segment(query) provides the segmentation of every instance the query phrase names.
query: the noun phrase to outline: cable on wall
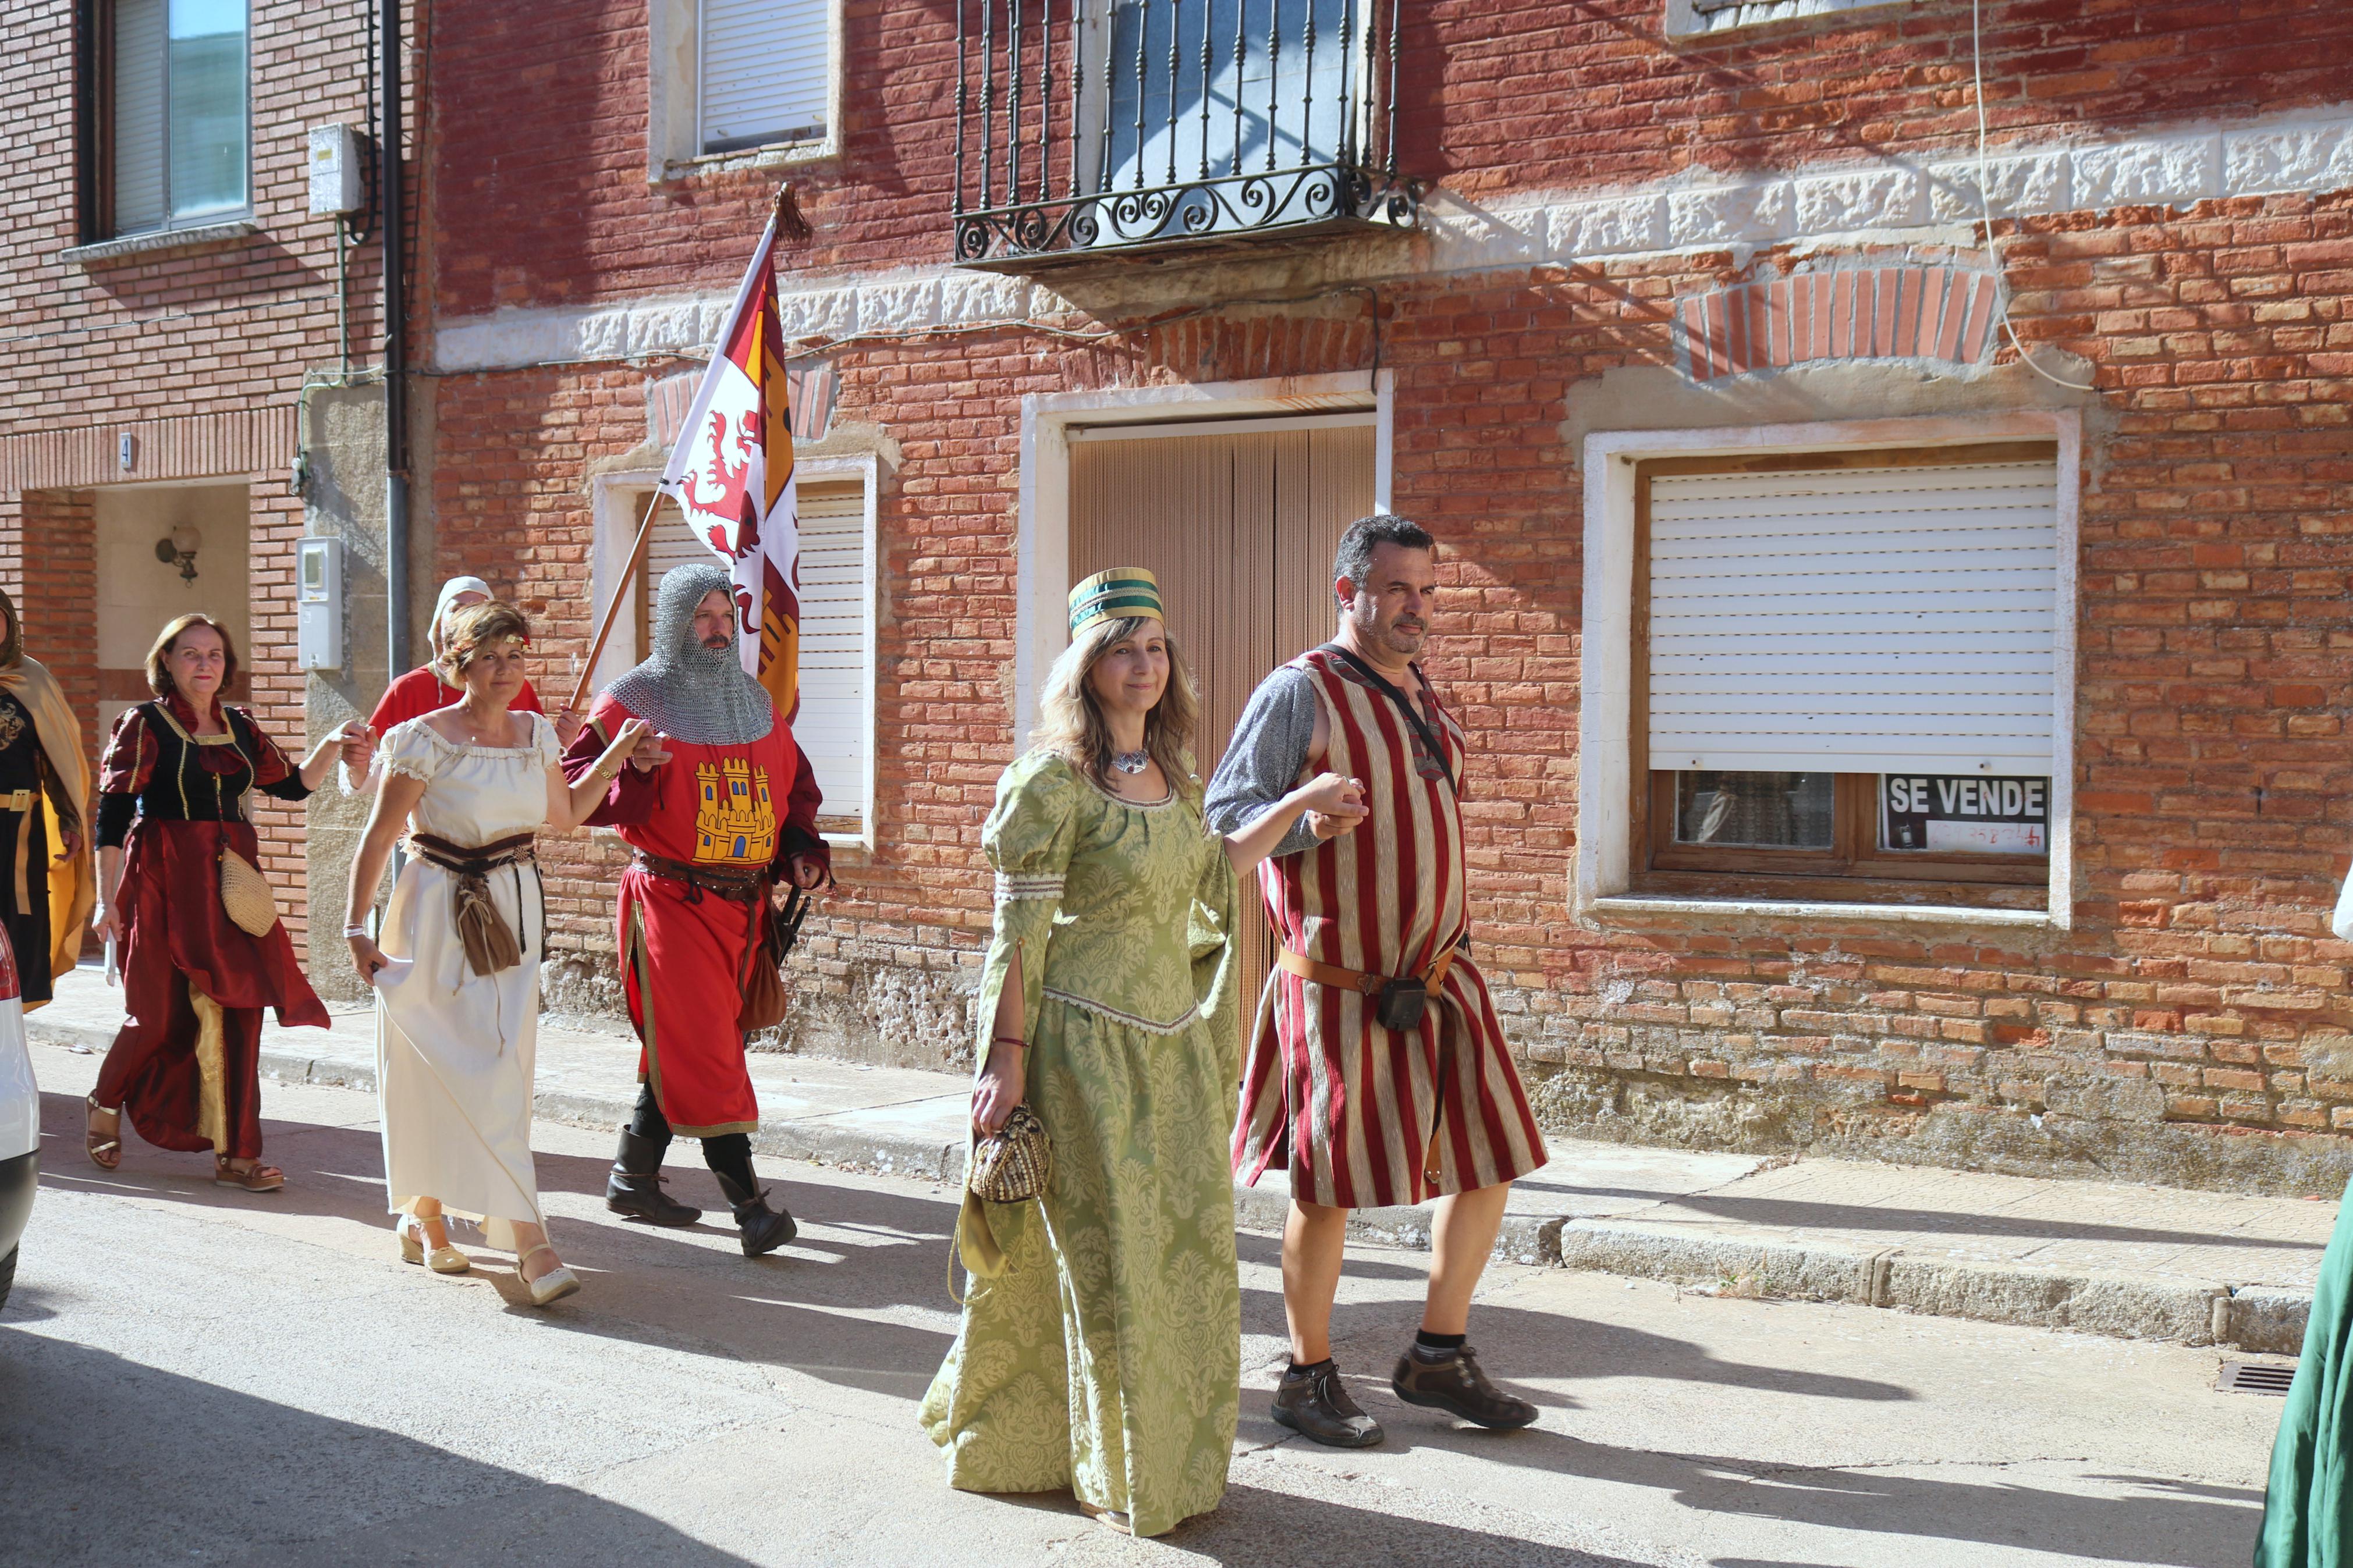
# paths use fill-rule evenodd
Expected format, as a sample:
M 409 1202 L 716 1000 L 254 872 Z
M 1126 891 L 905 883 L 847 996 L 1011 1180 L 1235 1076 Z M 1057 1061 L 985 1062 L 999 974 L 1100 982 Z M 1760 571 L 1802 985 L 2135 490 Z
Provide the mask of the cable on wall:
M 1987 172 L 1988 127 L 1983 81 L 1980 14 L 1982 0 L 1971 0 L 1972 22 L 1972 60 L 1975 106 L 1978 128 L 1976 167 L 1987 257 L 1999 284 L 2005 277 L 1992 226 Z M 2095 392 L 2095 385 L 2066 380 L 2043 368 L 2031 358 L 2010 316 L 2006 290 L 1997 287 L 1996 304 L 1999 322 L 2022 363 L 2038 374 L 2060 387 L 2084 392 Z

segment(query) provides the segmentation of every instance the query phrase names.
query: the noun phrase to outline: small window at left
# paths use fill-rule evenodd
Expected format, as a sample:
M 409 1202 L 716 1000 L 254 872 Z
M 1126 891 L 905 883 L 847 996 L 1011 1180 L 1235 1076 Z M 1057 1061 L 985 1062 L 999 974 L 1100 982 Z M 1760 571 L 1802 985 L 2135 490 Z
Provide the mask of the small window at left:
M 218 221 L 249 208 L 248 18 L 247 0 L 113 0 L 99 6 L 99 91 L 103 143 L 101 217 L 110 237 Z

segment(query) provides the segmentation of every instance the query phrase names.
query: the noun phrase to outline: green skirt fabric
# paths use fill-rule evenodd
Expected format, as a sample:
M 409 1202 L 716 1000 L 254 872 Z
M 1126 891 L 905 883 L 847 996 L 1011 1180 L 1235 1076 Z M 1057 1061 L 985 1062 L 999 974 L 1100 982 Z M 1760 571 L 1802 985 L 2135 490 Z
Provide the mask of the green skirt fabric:
M 1155 1535 L 1218 1505 L 1224 1490 L 1239 1408 L 1240 1311 L 1232 1195 L 1225 1147 L 1233 1096 L 1225 1058 L 1205 1020 L 1160 1035 L 1046 995 L 1031 1034 L 1028 1097 L 1053 1143 L 1053 1173 L 1042 1203 L 990 1206 L 989 1219 L 1008 1268 L 995 1278 L 972 1279 L 960 1331 L 922 1405 L 923 1427 L 946 1454 L 951 1485 L 977 1492 L 1026 1492 L 1070 1488 L 1082 1504 L 1129 1513 L 1136 1535 Z
M 2323 1258 L 2300 1357 L 2273 1450 L 2263 1523 L 2253 1559 L 2256 1568 L 2353 1568 L 2353 1494 L 2348 1494 L 2348 1462 L 2353 1462 L 2353 1427 L 2348 1427 L 2348 1339 L 2353 1339 L 2353 1188 L 2348 1188 Z

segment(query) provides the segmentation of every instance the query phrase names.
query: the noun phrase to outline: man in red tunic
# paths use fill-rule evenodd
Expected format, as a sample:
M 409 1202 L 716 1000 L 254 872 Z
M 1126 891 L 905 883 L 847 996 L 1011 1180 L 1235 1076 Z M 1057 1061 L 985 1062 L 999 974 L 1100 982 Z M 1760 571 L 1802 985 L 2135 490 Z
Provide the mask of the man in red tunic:
M 640 1094 L 607 1184 L 608 1209 L 660 1225 L 692 1225 L 701 1212 L 661 1193 L 659 1167 L 673 1132 L 697 1138 L 732 1209 L 745 1255 L 756 1256 L 789 1242 L 796 1230 L 789 1214 L 769 1207 L 752 1169 L 749 1137 L 759 1122 L 738 1016 L 751 965 L 776 961 L 759 951 L 763 908 L 786 881 L 806 890 L 828 879 L 830 851 L 814 828 L 820 797 L 808 763 L 771 698 L 739 665 L 736 609 L 728 574 L 714 564 L 677 567 L 661 579 L 650 636 L 653 656 L 616 680 L 594 703 L 587 726 L 566 753 L 566 773 L 576 783 L 628 719 L 643 719 L 657 735 L 616 778 L 591 824 L 613 826 L 634 851 L 618 890 L 619 954 L 629 1015 L 641 1042 Z

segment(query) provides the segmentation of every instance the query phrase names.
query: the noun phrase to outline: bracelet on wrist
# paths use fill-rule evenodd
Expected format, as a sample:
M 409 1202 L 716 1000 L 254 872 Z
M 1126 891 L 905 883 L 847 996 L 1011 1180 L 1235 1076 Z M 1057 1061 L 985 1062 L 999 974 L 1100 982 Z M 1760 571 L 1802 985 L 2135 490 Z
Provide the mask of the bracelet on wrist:
M 997 1035 L 992 1037 L 992 1044 L 1007 1044 L 1025 1049 L 1029 1043 L 1025 1037 L 1008 1035 Z
M 360 937 L 366 937 L 371 934 L 364 925 L 348 925 L 343 928 L 343 933 L 346 938 Z

